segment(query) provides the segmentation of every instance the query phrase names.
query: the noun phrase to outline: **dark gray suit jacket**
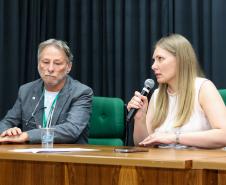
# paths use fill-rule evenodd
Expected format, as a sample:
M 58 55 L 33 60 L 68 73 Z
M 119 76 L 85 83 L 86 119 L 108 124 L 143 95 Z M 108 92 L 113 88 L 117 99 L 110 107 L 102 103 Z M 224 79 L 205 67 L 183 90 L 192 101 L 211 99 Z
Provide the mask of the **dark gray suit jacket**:
M 52 126 L 55 127 L 55 132 L 54 143 L 87 143 L 88 139 L 88 124 L 91 113 L 92 99 L 93 91 L 87 86 L 75 80 L 68 76 L 64 88 L 60 92 L 58 97 L 53 115 L 52 122 Z M 27 131 L 29 138 L 30 143 L 41 143 L 41 130 L 37 128 L 42 125 L 43 114 L 44 108 L 44 100 L 42 95 L 43 91 L 43 82 L 40 78 L 38 80 L 22 85 L 19 90 L 18 97 L 12 109 L 8 111 L 4 119 L 0 121 L 0 133 L 9 128 L 14 127 L 20 127 L 23 131 Z

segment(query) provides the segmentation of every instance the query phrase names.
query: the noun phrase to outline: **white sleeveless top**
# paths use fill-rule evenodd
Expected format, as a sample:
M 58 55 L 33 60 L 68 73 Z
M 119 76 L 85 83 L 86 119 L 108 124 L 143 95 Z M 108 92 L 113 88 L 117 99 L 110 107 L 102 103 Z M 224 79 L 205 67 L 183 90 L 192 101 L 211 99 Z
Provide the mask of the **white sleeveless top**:
M 192 114 L 189 120 L 181 127 L 174 128 L 173 124 L 175 123 L 175 120 L 177 108 L 177 95 L 170 95 L 168 92 L 169 100 L 169 112 L 166 119 L 162 125 L 160 127 L 156 128 L 154 132 L 165 132 L 174 133 L 179 130 L 182 133 L 189 132 L 193 132 L 207 130 L 211 129 L 211 125 L 207 119 L 205 114 L 199 102 L 199 92 L 202 85 L 207 79 L 197 77 L 195 83 L 195 96 L 194 109 Z M 157 88 L 153 94 L 154 98 L 154 106 L 155 104 L 158 92 Z

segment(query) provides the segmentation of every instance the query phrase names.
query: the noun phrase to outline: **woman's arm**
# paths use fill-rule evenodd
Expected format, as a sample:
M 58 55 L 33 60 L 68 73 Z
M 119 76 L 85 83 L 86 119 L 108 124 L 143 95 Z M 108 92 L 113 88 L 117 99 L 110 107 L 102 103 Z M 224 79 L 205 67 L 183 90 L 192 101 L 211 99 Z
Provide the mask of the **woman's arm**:
M 148 101 L 147 97 L 143 96 L 138 92 L 136 91 L 134 96 L 130 101 L 127 107 L 129 111 L 132 107 L 133 108 L 139 109 L 134 117 L 134 130 L 133 134 L 134 144 L 137 145 L 145 138 L 150 134 L 151 134 L 150 127 L 152 113 L 151 112 L 152 102 L 152 98 L 149 104 L 148 106 Z
M 212 129 L 210 130 L 197 132 L 195 133 L 185 133 L 180 135 L 180 143 L 182 144 L 201 147 L 208 148 L 214 148 L 219 147 L 226 146 L 226 108 L 224 103 L 219 93 L 214 84 L 210 81 L 206 81 L 201 87 L 199 97 L 199 101 L 202 108 L 205 114 L 211 125 Z

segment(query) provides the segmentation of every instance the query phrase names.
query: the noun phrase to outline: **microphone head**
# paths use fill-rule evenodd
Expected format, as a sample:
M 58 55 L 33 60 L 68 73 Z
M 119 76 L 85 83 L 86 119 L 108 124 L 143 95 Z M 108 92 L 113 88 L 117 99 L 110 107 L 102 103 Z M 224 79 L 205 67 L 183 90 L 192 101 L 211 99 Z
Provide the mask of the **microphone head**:
M 154 80 L 150 79 L 146 79 L 144 83 L 144 86 L 149 89 L 152 89 L 153 88 L 155 84 Z

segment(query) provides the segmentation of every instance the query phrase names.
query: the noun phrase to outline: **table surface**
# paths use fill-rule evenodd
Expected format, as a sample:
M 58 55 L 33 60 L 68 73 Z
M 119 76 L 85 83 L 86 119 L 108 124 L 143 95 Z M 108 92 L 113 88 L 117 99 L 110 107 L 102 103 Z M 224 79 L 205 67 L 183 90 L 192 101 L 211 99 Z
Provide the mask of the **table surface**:
M 203 162 L 210 161 L 217 163 L 216 159 L 226 159 L 226 151 L 220 149 L 216 150 L 190 149 L 179 149 L 181 150 L 171 149 L 149 148 L 148 152 L 126 153 L 122 153 L 114 152 L 114 147 L 103 146 L 85 145 L 79 145 L 73 144 L 69 145 L 63 144 L 55 144 L 53 148 L 76 148 L 97 149 L 97 151 L 79 151 L 73 152 L 51 153 L 20 153 L 12 151 L 14 149 L 19 149 L 40 148 L 42 145 L 28 145 L 2 144 L 0 147 L 0 159 L 23 160 L 39 161 L 58 162 L 82 163 L 93 164 L 119 165 L 126 166 L 158 167 L 161 168 L 195 168 L 200 169 L 205 168 L 201 166 L 199 167 L 197 163 L 199 161 Z M 192 165 L 192 161 L 195 161 L 195 165 L 196 166 Z M 226 170 L 226 161 L 224 164 Z
M 213 158 L 207 158 L 197 159 L 193 160 L 192 164 L 192 168 L 195 169 L 209 169 L 214 170 L 212 169 L 219 170 L 226 170 L 226 157 L 215 157 Z

